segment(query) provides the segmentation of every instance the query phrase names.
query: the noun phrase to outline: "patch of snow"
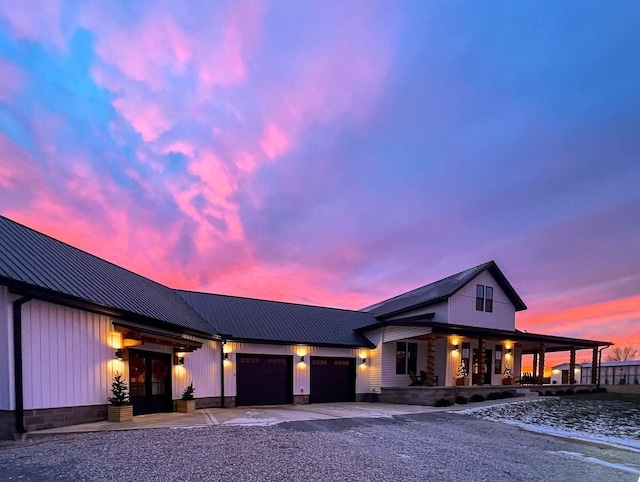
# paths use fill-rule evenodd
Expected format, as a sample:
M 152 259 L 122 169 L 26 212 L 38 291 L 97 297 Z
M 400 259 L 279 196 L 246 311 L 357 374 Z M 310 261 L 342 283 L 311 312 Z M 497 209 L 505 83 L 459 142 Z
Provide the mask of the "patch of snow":
M 278 424 L 280 420 L 273 418 L 235 418 L 227 421 L 223 423 L 223 425 L 242 426 L 268 426 Z

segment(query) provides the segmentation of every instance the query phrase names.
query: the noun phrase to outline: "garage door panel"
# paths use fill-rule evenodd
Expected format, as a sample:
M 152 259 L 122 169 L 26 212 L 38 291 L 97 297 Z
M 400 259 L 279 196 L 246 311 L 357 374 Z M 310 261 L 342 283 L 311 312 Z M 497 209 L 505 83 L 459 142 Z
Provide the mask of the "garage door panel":
M 349 358 L 311 357 L 311 380 L 310 403 L 348 402 L 355 400 L 355 359 Z
M 237 393 L 236 398 L 236 405 L 272 405 L 292 403 L 292 356 L 246 355 L 238 354 L 236 359 L 237 363 L 236 372 Z

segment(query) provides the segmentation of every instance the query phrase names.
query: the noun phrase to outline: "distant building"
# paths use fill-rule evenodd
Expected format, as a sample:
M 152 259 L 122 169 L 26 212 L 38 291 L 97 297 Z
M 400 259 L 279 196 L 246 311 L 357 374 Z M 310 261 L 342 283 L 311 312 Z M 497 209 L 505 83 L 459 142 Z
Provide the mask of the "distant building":
M 640 360 L 627 360 L 623 361 L 602 362 L 600 370 L 600 385 L 606 385 L 631 384 L 640 384 Z M 551 380 L 552 384 L 569 384 L 569 363 L 553 366 Z M 592 377 L 592 363 L 584 363 L 580 364 L 576 364 L 574 378 L 579 383 L 584 384 L 591 383 Z

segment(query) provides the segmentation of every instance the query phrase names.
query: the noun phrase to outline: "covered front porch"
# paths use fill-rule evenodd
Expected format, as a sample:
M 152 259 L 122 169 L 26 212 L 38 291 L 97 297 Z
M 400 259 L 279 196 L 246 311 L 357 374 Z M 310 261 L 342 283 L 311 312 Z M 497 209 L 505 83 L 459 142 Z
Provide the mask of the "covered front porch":
M 545 358 L 547 353 L 568 352 L 570 362 L 569 373 L 575 373 L 576 363 L 576 351 L 588 349 L 593 362 L 597 366 L 600 347 L 605 347 L 610 344 L 605 342 L 528 333 L 516 330 L 512 331 L 452 324 L 421 319 L 413 320 L 402 319 L 389 322 L 384 333 L 382 349 L 381 391 L 392 389 L 451 387 L 491 387 L 494 392 L 496 387 L 541 386 L 551 382 L 545 375 Z M 533 359 L 533 369 L 523 370 L 522 356 L 531 355 Z M 565 382 L 570 386 L 576 385 L 575 376 Z M 598 384 L 595 369 L 590 384 Z

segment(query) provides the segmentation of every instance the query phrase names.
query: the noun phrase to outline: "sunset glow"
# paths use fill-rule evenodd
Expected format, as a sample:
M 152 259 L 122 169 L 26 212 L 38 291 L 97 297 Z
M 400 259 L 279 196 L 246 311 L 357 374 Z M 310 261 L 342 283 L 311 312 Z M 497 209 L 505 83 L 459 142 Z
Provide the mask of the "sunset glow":
M 640 348 L 640 64 L 638 58 L 640 6 L 572 1 L 554 5 L 513 2 L 497 7 L 479 2 L 305 2 L 255 1 L 127 2 L 97 1 L 86 4 L 62 1 L 0 2 L 0 214 L 172 287 L 357 309 L 494 258 L 530 309 L 517 315 L 517 328 L 534 332 L 609 341 Z

